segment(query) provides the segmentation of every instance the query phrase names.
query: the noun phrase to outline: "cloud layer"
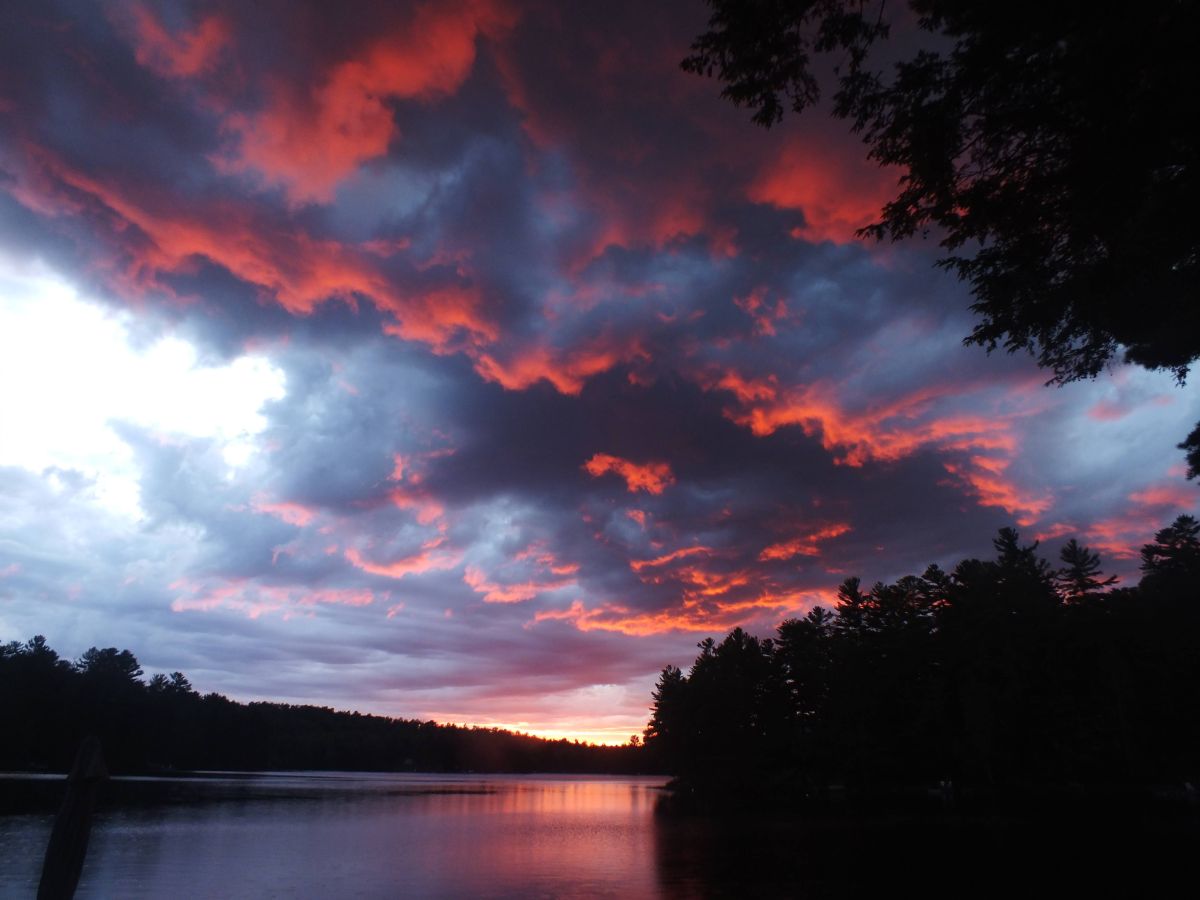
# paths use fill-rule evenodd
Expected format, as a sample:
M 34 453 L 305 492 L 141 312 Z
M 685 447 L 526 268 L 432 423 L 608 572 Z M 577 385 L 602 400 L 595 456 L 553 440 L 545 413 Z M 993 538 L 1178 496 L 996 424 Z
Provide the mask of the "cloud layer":
M 621 740 L 641 727 L 657 670 L 689 661 L 697 639 L 741 623 L 761 630 L 831 598 L 843 577 L 885 578 L 988 551 L 995 529 L 1013 523 L 1051 549 L 1075 535 L 1131 574 L 1136 547 L 1173 516 L 1198 506 L 1173 447 L 1200 414 L 1195 396 L 1137 369 L 1052 391 L 1028 359 L 988 356 L 960 345 L 971 324 L 963 289 L 930 266 L 935 247 L 863 245 L 854 238 L 899 176 L 867 165 L 853 136 L 817 116 L 765 133 L 676 66 L 704 19 L 700 4 L 606 4 L 601 12 L 549 2 L 461 1 L 398 4 L 14 3 L 0 17 L 0 286 L 4 309 L 5 441 L 0 463 L 0 631 L 8 640 L 40 632 L 69 653 L 110 643 L 135 649 L 148 669 L 182 669 L 204 690 Z

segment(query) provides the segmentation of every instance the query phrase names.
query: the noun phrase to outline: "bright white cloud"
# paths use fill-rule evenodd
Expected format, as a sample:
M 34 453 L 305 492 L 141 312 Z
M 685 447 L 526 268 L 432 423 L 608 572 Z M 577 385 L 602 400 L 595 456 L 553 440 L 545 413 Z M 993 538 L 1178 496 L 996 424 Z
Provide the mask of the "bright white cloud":
M 77 470 L 93 480 L 95 498 L 109 509 L 140 516 L 137 471 L 133 453 L 112 427 L 120 421 L 146 428 L 168 440 L 173 437 L 206 438 L 216 442 L 231 469 L 245 464 L 255 451 L 256 438 L 266 426 L 262 405 L 285 395 L 285 374 L 264 357 L 247 355 L 221 366 L 201 366 L 194 346 L 170 335 L 145 348 L 135 345 L 130 336 L 130 316 L 92 303 L 45 269 L 21 269 L 0 259 L 0 408 L 0 463 L 40 473 L 57 468 Z

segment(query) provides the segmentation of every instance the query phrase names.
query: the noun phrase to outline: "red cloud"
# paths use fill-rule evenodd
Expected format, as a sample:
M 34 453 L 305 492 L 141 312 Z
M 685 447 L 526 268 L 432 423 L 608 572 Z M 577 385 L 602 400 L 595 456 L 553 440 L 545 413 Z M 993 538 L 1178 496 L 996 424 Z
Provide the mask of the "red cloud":
M 180 78 L 187 78 L 202 74 L 213 68 L 230 40 L 231 30 L 227 21 L 215 13 L 201 19 L 192 30 L 173 34 L 168 31 L 155 13 L 145 6 L 140 4 L 132 7 L 130 13 L 135 57 L 138 63 L 161 75 Z
M 408 99 L 429 102 L 455 93 L 474 66 L 478 36 L 501 29 L 506 20 L 497 3 L 469 0 L 465 2 L 428 2 L 417 7 L 406 27 L 390 33 L 323 73 L 314 83 L 300 90 L 281 80 L 272 85 L 268 107 L 253 115 L 230 115 L 225 126 L 240 139 L 236 153 L 220 162 L 231 170 L 255 169 L 270 183 L 283 185 L 292 202 L 329 201 L 337 183 L 366 161 L 385 154 L 397 131 L 390 99 Z
M 493 381 L 510 390 L 523 390 L 544 379 L 564 395 L 578 395 L 589 377 L 604 372 L 621 363 L 648 356 L 636 338 L 623 343 L 613 339 L 600 338 L 573 348 L 558 351 L 542 344 L 519 348 L 511 353 L 504 360 L 489 352 L 479 352 L 475 359 L 475 370 L 486 380 Z
M 785 140 L 777 156 L 766 165 L 748 187 L 748 196 L 753 201 L 778 207 L 802 210 L 806 225 L 793 232 L 793 236 L 812 242 L 829 240 L 842 244 L 855 240 L 855 231 L 875 220 L 895 189 L 897 175 L 865 161 L 861 148 L 850 149 L 822 135 L 804 134 Z
M 761 335 L 772 336 L 776 335 L 776 323 L 785 320 L 789 317 L 789 311 L 785 300 L 777 297 L 773 303 L 769 301 L 767 288 L 759 286 L 744 296 L 734 298 L 734 303 L 754 320 L 756 332 Z
M 377 261 L 356 248 L 331 240 L 314 238 L 298 228 L 283 230 L 262 221 L 249 205 L 217 200 L 180 205 L 169 195 L 138 196 L 134 190 L 104 184 L 69 167 L 39 148 L 28 147 L 28 167 L 13 193 L 24 204 L 42 213 L 79 216 L 98 204 L 113 223 L 111 236 L 132 259 L 126 269 L 113 271 L 111 276 L 128 294 L 138 295 L 148 289 L 166 290 L 156 275 L 190 271 L 198 258 L 208 259 L 259 290 L 293 314 L 307 315 L 321 304 L 335 298 L 352 303 L 362 296 L 395 319 L 384 330 L 401 338 L 426 343 L 439 353 L 472 348 L 497 339 L 498 329 L 483 313 L 483 301 L 477 290 L 467 285 L 450 285 L 419 291 L 402 291 L 378 267 Z
M 592 477 L 599 477 L 610 472 L 616 473 L 625 480 L 629 492 L 644 491 L 655 495 L 660 494 L 676 480 L 668 463 L 662 462 L 650 462 L 639 464 L 610 454 L 596 453 L 582 466 Z

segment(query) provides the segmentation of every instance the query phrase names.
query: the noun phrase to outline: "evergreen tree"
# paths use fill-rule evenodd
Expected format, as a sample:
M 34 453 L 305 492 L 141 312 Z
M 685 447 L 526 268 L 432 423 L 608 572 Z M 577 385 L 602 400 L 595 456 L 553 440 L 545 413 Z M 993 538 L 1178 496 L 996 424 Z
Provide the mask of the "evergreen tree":
M 1156 533 L 1154 543 L 1145 545 L 1141 552 L 1142 561 L 1141 570 L 1148 575 L 1179 575 L 1194 578 L 1200 576 L 1200 522 L 1190 515 L 1181 515 L 1168 527 Z
M 1072 538 L 1061 550 L 1060 557 L 1065 565 L 1054 574 L 1055 583 L 1064 599 L 1073 602 L 1077 602 L 1114 584 L 1117 580 L 1116 576 L 1101 577 L 1101 566 L 1099 554 L 1091 551 L 1086 547 L 1079 545 L 1076 539 Z

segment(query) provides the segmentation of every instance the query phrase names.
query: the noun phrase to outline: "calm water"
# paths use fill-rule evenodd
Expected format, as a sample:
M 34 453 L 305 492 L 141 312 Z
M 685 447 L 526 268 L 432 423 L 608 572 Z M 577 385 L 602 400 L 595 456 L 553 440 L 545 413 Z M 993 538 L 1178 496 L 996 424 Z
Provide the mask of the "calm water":
M 1166 896 L 1178 879 L 1192 880 L 1199 847 L 1194 816 L 1185 822 L 1089 821 L 966 821 L 951 817 L 802 820 L 775 815 L 729 819 L 656 815 L 662 778 L 312 774 L 113 780 L 96 817 L 78 898 L 467 898 L 614 897 L 627 898 L 815 898 L 902 895 L 929 897 Z M 0 898 L 34 897 L 53 814 L 0 814 Z M 13 808 L 31 789 L 53 798 L 62 783 L 0 777 L 0 808 Z
M 649 897 L 655 895 L 653 806 L 662 778 L 374 775 L 326 774 L 120 781 L 113 785 L 129 805 L 97 814 L 77 897 L 220 898 L 249 897 Z M 52 815 L 0 817 L 0 897 L 34 896 Z

